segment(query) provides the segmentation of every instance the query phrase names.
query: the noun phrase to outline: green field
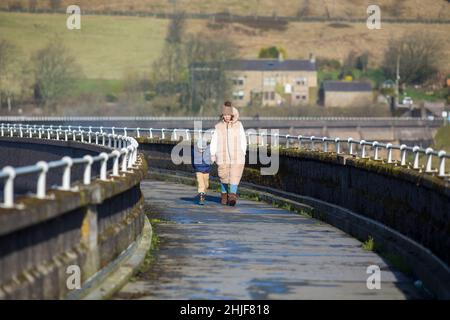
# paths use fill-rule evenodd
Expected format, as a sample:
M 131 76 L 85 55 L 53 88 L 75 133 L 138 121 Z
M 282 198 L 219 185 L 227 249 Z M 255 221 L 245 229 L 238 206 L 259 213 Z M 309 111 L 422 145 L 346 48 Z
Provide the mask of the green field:
M 67 15 L 55 14 L 40 14 L 10 13 L 0 12 L 0 39 L 7 39 L 19 46 L 28 57 L 32 56 L 37 50 L 44 47 L 49 40 L 59 38 L 70 50 L 77 60 L 82 69 L 83 74 L 90 79 L 120 79 L 131 73 L 136 72 L 150 71 L 151 63 L 160 55 L 163 45 L 167 27 L 167 21 L 149 18 L 98 16 L 83 16 L 81 30 L 67 30 L 66 25 Z

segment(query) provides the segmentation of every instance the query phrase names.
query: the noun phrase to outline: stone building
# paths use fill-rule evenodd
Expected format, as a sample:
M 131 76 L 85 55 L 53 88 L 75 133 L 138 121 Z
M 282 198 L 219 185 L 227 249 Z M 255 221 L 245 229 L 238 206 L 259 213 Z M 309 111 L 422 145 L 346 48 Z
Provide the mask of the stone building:
M 320 102 L 326 107 L 350 107 L 354 106 L 358 107 L 363 106 L 368 106 L 372 104 L 374 100 L 374 97 L 371 84 L 367 82 L 358 82 L 336 81 L 324 81 L 320 90 Z
M 281 58 L 272 60 L 266 59 L 244 60 L 236 60 L 232 61 L 227 68 L 227 76 L 232 82 L 232 100 L 234 104 L 239 107 L 246 107 L 251 105 L 270 106 L 315 104 L 317 100 L 317 75 L 315 59 L 312 55 L 309 60 L 285 60 Z

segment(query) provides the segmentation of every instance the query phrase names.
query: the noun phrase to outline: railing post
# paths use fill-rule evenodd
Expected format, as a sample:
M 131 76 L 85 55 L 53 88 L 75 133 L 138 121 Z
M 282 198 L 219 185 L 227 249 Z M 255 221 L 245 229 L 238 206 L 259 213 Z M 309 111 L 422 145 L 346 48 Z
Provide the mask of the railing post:
M 173 132 L 173 141 L 177 141 L 178 140 L 177 137 L 177 129 L 174 129 Z
M 84 130 L 80 130 L 81 140 L 82 143 L 84 143 Z
M 290 135 L 288 133 L 285 137 L 286 141 L 285 146 L 287 148 L 289 148 L 289 139 Z
M 361 140 L 360 143 L 361 153 L 361 157 L 362 159 L 366 158 L 366 144 L 365 146 L 366 141 L 365 140 Z
M 98 139 L 99 133 L 97 132 L 95 132 L 95 144 L 98 145 L 99 144 L 99 140 Z
M 125 127 L 123 128 L 124 134 L 123 134 L 126 138 L 127 136 L 127 127 Z
M 1 135 L 3 138 L 4 134 L 4 125 L 5 124 L 1 123 L 1 128 L 0 126 L 1 130 L 0 128 L 1 132 Z
M 387 163 L 391 164 L 392 162 L 393 164 L 392 153 L 392 143 L 388 143 L 386 146 L 387 152 L 388 152 L 387 159 Z
M 431 148 L 427 148 L 425 152 L 427 156 L 426 164 L 426 168 L 425 172 L 429 172 L 427 173 L 433 172 L 432 165 L 432 154 L 434 150 Z
M 191 141 L 191 137 L 189 129 L 186 129 L 185 132 L 186 136 L 186 140 L 189 141 Z
M 83 184 L 85 185 L 89 185 L 91 182 L 91 172 L 93 161 L 93 157 L 90 155 L 86 155 L 82 158 L 84 159 L 88 162 L 86 163 L 83 178 Z
M 420 148 L 418 146 L 414 146 L 413 149 L 414 159 L 413 164 L 413 168 L 415 169 L 419 169 L 419 152 Z
M 107 181 L 107 161 L 109 157 L 107 153 L 103 152 L 98 155 L 102 158 L 101 162 L 100 173 L 100 179 L 104 181 Z
M 298 137 L 298 148 L 301 149 L 302 147 L 302 140 L 303 136 L 302 135 L 298 135 L 297 139 Z
M 376 141 L 374 141 L 372 145 L 374 150 L 374 160 L 378 160 L 379 157 L 378 156 L 379 143 Z
M 126 148 L 129 149 L 129 155 L 127 164 L 127 168 L 130 168 L 131 169 L 134 163 L 134 152 L 135 148 L 134 146 L 130 146 Z
M 114 157 L 113 162 L 113 171 L 112 175 L 115 176 L 119 176 L 119 162 L 120 152 L 117 150 L 112 151 L 112 153 Z
M 337 154 L 340 154 L 341 153 L 340 146 L 340 138 L 335 138 L 335 149 Z
M 440 150 L 438 154 L 439 160 L 439 176 L 442 177 L 446 176 L 445 160 L 446 152 L 444 150 Z
M 153 136 L 152 128 L 149 128 L 149 137 L 150 139 L 154 137 Z
M 121 154 L 123 153 L 122 161 L 121 166 L 121 170 L 122 172 L 126 172 L 127 170 L 127 166 L 128 154 L 129 152 L 127 148 L 122 148 L 121 150 Z
M 37 198 L 38 198 L 42 199 L 46 197 L 46 177 L 48 170 L 48 164 L 44 161 L 40 161 L 35 165 L 38 166 L 41 170 L 39 174 L 37 185 Z
M 349 155 L 353 155 L 353 138 L 349 137 L 351 138 L 348 138 L 347 142 L 348 142 L 349 151 Z
M 406 158 L 407 146 L 404 144 L 403 143 L 400 147 L 401 157 L 401 166 L 405 166 L 406 164 Z
M 323 137 L 322 140 L 322 148 L 323 152 L 328 152 L 328 143 L 327 139 L 328 139 L 327 137 Z
M 161 130 L 161 139 L 165 139 L 165 132 L 164 134 L 165 129 L 163 127 Z
M 14 180 L 16 176 L 16 172 L 14 168 L 10 166 L 6 166 L 1 170 L 8 175 L 8 177 L 5 182 L 4 187 L 4 201 L 3 206 L 6 208 L 10 208 L 14 207 Z
M 140 128 L 137 128 L 136 130 L 137 134 L 137 138 L 140 138 Z
M 70 190 L 71 186 L 71 168 L 73 165 L 73 159 L 70 157 L 66 156 L 61 159 L 66 163 L 66 166 L 64 168 L 62 180 L 62 190 L 66 190 L 66 191 Z

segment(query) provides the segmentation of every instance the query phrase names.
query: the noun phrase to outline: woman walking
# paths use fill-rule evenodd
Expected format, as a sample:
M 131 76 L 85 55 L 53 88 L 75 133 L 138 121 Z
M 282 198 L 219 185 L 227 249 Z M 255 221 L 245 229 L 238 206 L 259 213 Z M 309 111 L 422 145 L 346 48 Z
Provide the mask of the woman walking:
M 247 145 L 247 141 L 244 129 L 242 124 L 239 120 L 239 113 L 237 109 L 231 106 L 231 102 L 227 101 L 222 107 L 221 120 L 215 126 L 215 130 L 212 136 L 210 147 L 211 158 L 212 162 L 216 162 L 218 166 L 218 173 L 221 184 L 221 204 L 228 205 L 234 206 L 237 201 L 237 191 L 242 175 L 244 168 Z

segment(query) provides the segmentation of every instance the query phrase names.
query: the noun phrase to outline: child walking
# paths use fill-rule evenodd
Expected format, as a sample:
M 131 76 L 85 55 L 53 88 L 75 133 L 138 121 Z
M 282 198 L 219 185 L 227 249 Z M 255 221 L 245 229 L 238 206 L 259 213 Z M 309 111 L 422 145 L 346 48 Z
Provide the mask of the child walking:
M 196 174 L 198 190 L 198 202 L 201 206 L 205 204 L 206 195 L 209 185 L 209 175 L 211 163 L 210 146 L 207 145 L 207 141 L 201 138 L 200 138 L 194 146 L 192 155 L 193 161 L 193 167 Z

